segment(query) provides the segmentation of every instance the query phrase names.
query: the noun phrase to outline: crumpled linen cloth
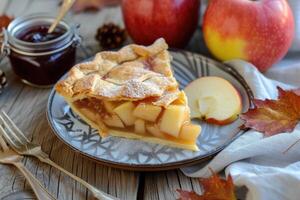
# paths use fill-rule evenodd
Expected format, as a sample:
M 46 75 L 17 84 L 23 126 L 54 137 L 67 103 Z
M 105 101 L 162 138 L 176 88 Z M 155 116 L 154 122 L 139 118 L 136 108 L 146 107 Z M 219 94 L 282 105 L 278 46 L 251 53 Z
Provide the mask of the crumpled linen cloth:
M 245 186 L 249 189 L 246 195 L 247 200 L 300 200 L 300 140 L 300 128 L 299 124 L 292 133 L 283 133 L 270 137 L 264 137 L 261 133 L 251 130 L 247 132 L 233 142 L 211 160 L 208 164 L 190 167 L 181 169 L 185 175 L 192 177 L 207 177 L 211 175 L 210 168 L 215 172 L 219 172 L 225 169 L 225 175 L 230 174 L 234 181 L 235 186 Z M 252 90 L 256 98 L 262 99 L 269 98 L 277 98 L 278 93 L 276 87 L 279 86 L 285 89 L 290 89 L 300 87 L 300 64 L 285 68 L 279 68 L 270 72 L 271 76 L 278 79 L 285 78 L 285 83 L 270 79 L 265 76 L 261 73 L 251 64 L 240 60 L 234 60 L 227 63 L 232 66 L 242 75 Z

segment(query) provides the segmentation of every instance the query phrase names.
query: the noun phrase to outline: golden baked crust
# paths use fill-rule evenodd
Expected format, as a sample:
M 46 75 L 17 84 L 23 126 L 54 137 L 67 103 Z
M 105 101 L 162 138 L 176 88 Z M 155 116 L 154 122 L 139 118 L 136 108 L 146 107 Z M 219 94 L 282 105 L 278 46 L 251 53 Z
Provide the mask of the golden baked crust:
M 150 97 L 157 97 L 158 105 L 162 106 L 166 106 L 171 102 L 170 99 L 171 95 L 175 100 L 178 93 L 178 85 L 173 76 L 170 66 L 170 57 L 167 50 L 168 46 L 164 39 L 158 39 L 155 43 L 148 47 L 132 44 L 125 47 L 116 52 L 112 52 L 106 51 L 98 53 L 95 57 L 93 61 L 79 64 L 73 67 L 68 74 L 67 78 L 57 83 L 56 87 L 56 91 L 70 101 L 75 101 L 83 98 L 92 97 L 100 99 L 119 100 L 128 100 L 132 101 L 144 99 Z
M 195 137 L 200 133 L 202 127 L 198 126 L 194 132 L 194 139 L 180 136 L 183 126 L 188 127 L 183 133 L 189 135 L 191 129 L 195 129 L 195 125 L 192 124 L 189 117 L 189 110 L 186 97 L 183 91 L 179 90 L 177 82 L 173 76 L 170 64 L 170 56 L 167 50 L 168 46 L 164 39 L 159 39 L 151 45 L 147 47 L 133 44 L 124 47 L 118 51 L 114 52 L 108 51 L 101 52 L 96 55 L 93 61 L 79 64 L 74 66 L 70 71 L 65 79 L 58 82 L 56 86 L 56 91 L 63 96 L 72 109 L 76 113 L 93 128 L 98 129 L 100 135 L 104 137 L 109 135 L 141 140 L 181 148 L 193 150 L 198 150 Z M 171 116 L 180 122 L 176 137 L 157 129 L 165 112 L 172 106 L 177 108 L 176 112 L 181 112 Z M 144 117 L 132 111 L 141 105 L 150 105 L 159 111 L 153 120 Z M 143 126 L 143 133 L 134 129 L 139 119 Z M 124 110 L 117 112 L 120 107 L 124 108 L 127 105 L 126 109 L 132 109 L 128 112 Z M 152 113 L 148 106 L 148 110 L 138 111 L 141 112 Z M 166 127 L 173 127 L 172 123 Z M 170 123 L 168 118 L 166 123 Z M 131 117 L 128 115 L 136 115 Z

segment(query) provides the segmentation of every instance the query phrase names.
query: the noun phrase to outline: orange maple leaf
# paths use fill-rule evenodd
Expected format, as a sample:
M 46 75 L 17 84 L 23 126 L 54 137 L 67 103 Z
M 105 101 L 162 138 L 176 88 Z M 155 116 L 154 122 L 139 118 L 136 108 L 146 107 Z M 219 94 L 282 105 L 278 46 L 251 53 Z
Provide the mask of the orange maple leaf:
M 110 6 L 118 4 L 122 1 L 120 0 L 76 0 L 76 1 L 72 7 L 72 10 L 77 13 L 84 11 L 91 10 L 98 10 L 104 7 L 105 6 Z
M 200 184 L 202 184 L 204 192 L 202 195 L 200 195 L 192 191 L 187 191 L 179 190 L 178 188 L 177 192 L 180 194 L 179 200 L 236 200 L 232 178 L 229 174 L 227 180 L 220 179 L 220 178 L 217 174 L 213 173 L 213 174 L 210 178 L 204 179 L 200 179 Z
M 2 28 L 7 28 L 9 24 L 13 19 L 13 18 L 6 15 L 1 15 L 0 18 L 0 33 L 2 30 Z
M 251 128 L 263 133 L 267 136 L 271 136 L 279 133 L 286 132 L 292 132 L 300 119 L 300 90 L 294 90 L 288 91 L 284 90 L 277 86 L 279 96 L 277 100 L 271 100 L 267 99 L 265 100 L 261 100 L 255 99 L 253 102 L 255 106 L 253 109 L 250 109 L 245 113 L 240 116 L 245 122 L 245 127 Z

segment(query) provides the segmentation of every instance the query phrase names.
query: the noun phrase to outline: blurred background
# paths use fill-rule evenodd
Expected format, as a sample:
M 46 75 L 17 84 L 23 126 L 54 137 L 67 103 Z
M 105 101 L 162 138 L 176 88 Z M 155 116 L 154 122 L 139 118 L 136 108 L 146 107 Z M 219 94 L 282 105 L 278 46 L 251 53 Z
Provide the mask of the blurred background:
M 83 38 L 82 45 L 85 48 L 81 48 L 78 52 L 77 60 L 79 61 L 85 58 L 93 56 L 97 52 L 103 49 L 97 40 L 96 41 L 97 30 L 103 26 L 104 24 L 111 23 L 118 26 L 122 29 L 125 28 L 122 14 L 122 10 L 120 6 L 121 0 L 106 0 L 102 1 L 96 0 L 77 0 L 79 5 L 68 13 L 65 18 L 68 22 L 80 24 L 80 33 Z M 5 14 L 9 16 L 16 17 L 36 13 L 46 12 L 56 16 L 59 10 L 61 4 L 61 0 L 0 0 L 0 14 Z M 270 77 L 275 78 L 272 71 L 277 69 L 278 66 L 289 66 L 298 61 L 300 46 L 300 0 L 287 0 L 293 12 L 296 26 L 295 31 L 295 37 L 291 47 L 285 57 L 280 63 L 276 63 L 271 69 L 265 73 Z M 197 28 L 191 39 L 185 49 L 194 52 L 202 54 L 210 57 L 214 57 L 209 52 L 203 40 L 201 24 L 202 26 L 203 15 L 206 9 L 209 0 L 201 0 L 201 5 L 199 14 L 200 16 Z M 124 45 L 133 42 L 128 36 L 122 45 Z M 98 4 L 102 2 L 102 5 L 98 6 L 94 6 Z M 87 6 L 89 3 L 90 7 Z

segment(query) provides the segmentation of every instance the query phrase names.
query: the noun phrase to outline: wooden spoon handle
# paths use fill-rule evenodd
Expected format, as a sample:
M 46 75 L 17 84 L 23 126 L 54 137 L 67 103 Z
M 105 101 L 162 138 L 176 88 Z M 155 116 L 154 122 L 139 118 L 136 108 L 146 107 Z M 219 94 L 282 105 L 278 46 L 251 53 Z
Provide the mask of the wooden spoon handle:
M 76 0 L 64 0 L 62 6 L 58 15 L 54 22 L 53 22 L 48 30 L 48 33 L 54 32 L 53 31 L 55 28 L 65 15 L 72 6 L 75 1 Z

